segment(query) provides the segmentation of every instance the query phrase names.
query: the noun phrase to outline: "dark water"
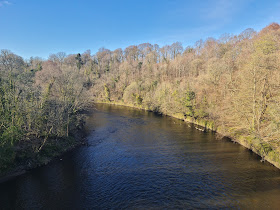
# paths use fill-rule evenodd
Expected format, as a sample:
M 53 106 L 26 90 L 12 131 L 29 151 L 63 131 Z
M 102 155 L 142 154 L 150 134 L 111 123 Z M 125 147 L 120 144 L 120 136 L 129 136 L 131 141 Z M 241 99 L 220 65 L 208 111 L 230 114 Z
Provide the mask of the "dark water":
M 168 117 L 163 117 L 147 112 L 121 107 L 105 105 L 97 105 L 98 110 L 91 116 L 87 125 L 89 134 L 88 138 L 89 146 L 83 146 L 63 156 L 62 161 L 58 160 L 46 166 L 31 171 L 10 181 L 0 184 L 0 199 L 1 209 L 175 209 L 179 208 L 184 209 L 200 208 L 211 209 L 229 208 L 262 209 L 280 209 L 280 171 L 267 163 L 261 163 L 258 157 L 242 147 L 227 140 L 216 140 L 213 133 L 203 133 L 178 120 Z

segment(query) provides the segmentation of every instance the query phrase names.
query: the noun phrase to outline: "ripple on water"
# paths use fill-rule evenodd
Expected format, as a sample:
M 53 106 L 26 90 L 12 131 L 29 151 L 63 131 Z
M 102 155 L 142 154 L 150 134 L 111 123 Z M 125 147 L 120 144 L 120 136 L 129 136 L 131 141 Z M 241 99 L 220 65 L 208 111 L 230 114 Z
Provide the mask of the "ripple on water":
M 65 155 L 62 161 L 55 161 L 48 165 L 34 170 L 9 182 L 0 184 L 0 206 L 7 209 L 13 208 L 36 209 L 44 208 L 53 209 L 132 209 L 196 209 L 200 208 L 211 209 L 228 208 L 277 209 L 280 205 L 280 172 L 267 163 L 260 163 L 258 157 L 242 147 L 228 141 L 216 140 L 213 134 L 199 132 L 181 121 L 147 112 L 133 109 L 106 105 L 98 105 L 97 110 L 88 120 L 88 142 L 89 146 L 81 147 Z

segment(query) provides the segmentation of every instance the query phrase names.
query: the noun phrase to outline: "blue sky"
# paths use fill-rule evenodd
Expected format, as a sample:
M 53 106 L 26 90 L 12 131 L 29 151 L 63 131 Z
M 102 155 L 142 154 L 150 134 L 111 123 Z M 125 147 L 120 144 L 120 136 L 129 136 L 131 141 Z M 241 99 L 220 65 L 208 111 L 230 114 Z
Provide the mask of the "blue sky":
M 197 40 L 209 37 L 219 38 L 223 33 L 237 34 L 248 28 L 252 28 L 258 31 L 272 22 L 280 22 L 280 0 L 203 0 L 198 1 L 192 0 L 104 0 L 7 0 L 0 0 L 0 49 L 8 49 L 25 58 L 36 56 L 47 58 L 50 53 L 56 53 L 62 51 L 68 54 L 82 52 L 89 49 L 94 53 L 100 48 L 104 47 L 113 50 L 117 48 L 124 48 L 130 45 L 148 42 L 154 44 L 164 45 L 179 41 L 185 46 L 194 44 Z

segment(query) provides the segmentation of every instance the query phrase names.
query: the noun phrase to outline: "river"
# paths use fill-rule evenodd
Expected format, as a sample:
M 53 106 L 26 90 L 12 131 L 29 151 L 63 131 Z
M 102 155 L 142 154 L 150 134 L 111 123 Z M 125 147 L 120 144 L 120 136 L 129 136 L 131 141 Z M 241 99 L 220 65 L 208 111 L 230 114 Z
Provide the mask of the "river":
M 87 121 L 88 145 L 79 147 L 47 165 L 30 171 L 7 182 L 0 184 L 0 209 L 168 209 L 181 208 L 186 209 L 209 208 L 214 209 L 223 208 L 280 209 L 280 170 L 267 163 L 261 163 L 260 158 L 245 148 L 226 139 L 217 140 L 212 132 L 204 133 L 182 121 L 169 117 L 130 108 L 103 104 L 99 104 Z

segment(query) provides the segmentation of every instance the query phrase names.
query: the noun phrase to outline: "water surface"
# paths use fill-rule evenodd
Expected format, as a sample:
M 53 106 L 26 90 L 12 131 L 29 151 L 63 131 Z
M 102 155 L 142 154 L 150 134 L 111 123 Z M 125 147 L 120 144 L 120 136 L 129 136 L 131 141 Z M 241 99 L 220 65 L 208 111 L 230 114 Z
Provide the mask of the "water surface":
M 267 163 L 261 163 L 257 156 L 241 146 L 226 140 L 216 140 L 214 133 L 203 133 L 183 122 L 170 117 L 160 116 L 153 113 L 124 107 L 100 104 L 88 120 L 87 126 L 88 138 L 88 146 L 83 146 L 63 156 L 61 161 L 57 160 L 44 167 L 38 168 L 7 182 L 0 184 L 0 203 L 1 209 L 142 209 L 201 208 L 214 209 L 223 208 L 280 209 L 280 171 Z

